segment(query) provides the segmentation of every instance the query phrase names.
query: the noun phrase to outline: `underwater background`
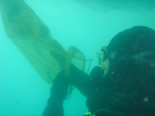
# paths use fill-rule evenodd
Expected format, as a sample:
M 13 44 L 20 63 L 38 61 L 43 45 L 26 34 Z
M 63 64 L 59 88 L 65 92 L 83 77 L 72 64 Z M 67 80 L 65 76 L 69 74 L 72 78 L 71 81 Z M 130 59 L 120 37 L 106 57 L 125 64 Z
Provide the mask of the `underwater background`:
M 25 0 L 26 2 L 35 12 L 48 27 L 51 32 L 53 38 L 55 38 L 66 50 L 69 46 L 73 45 L 79 48 L 84 54 L 87 60 L 93 59 L 89 67 L 89 63 L 90 62 L 86 63 L 85 72 L 89 73 L 94 66 L 98 65 L 96 53 L 99 48 L 104 45 L 108 45 L 108 44 L 114 35 L 123 30 L 131 27 L 139 25 L 148 26 L 155 29 L 155 0 Z M 39 74 L 35 71 L 31 65 L 25 58 L 12 42 L 10 39 L 8 39 L 5 33 L 4 27 L 1 17 L 0 20 L 0 116 L 42 116 L 42 113 L 47 103 L 49 96 L 51 85 L 49 85 L 41 79 Z M 73 94 L 67 98 L 64 105 L 65 116 L 81 116 L 87 112 L 87 108 L 85 104 L 86 98 L 80 94 L 78 90 L 74 89 Z

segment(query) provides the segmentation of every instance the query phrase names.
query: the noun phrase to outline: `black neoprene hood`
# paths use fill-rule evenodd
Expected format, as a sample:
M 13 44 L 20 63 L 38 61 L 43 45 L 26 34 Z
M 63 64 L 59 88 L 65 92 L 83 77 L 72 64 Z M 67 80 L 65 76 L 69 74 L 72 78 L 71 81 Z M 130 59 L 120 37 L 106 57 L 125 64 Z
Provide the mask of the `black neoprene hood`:
M 115 36 L 112 39 L 107 48 L 109 52 L 115 52 L 120 55 L 127 54 L 134 54 L 145 51 L 154 51 L 155 53 L 155 30 L 152 29 L 148 27 L 142 26 L 137 26 L 132 28 L 131 28 L 123 31 L 119 33 Z

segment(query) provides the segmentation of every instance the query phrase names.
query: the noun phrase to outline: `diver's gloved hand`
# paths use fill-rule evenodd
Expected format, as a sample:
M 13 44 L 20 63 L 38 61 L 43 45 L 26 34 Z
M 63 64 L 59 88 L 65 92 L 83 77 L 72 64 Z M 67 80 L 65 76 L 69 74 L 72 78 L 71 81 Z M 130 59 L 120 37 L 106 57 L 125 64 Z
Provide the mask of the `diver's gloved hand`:
M 52 86 L 51 93 L 50 97 L 48 101 L 48 104 L 44 111 L 43 116 L 63 116 L 64 114 L 63 107 L 63 103 L 66 96 L 69 84 L 69 82 L 64 73 L 65 72 L 60 72 L 54 81 Z

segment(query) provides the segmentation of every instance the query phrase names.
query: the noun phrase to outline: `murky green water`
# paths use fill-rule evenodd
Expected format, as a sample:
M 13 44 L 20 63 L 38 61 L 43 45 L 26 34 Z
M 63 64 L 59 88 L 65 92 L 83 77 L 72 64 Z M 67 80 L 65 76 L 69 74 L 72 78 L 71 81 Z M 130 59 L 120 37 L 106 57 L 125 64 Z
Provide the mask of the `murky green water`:
M 85 55 L 87 59 L 93 59 L 90 69 L 94 67 L 93 66 L 97 65 L 96 52 L 102 45 L 107 45 L 113 36 L 119 32 L 125 29 L 130 27 L 139 25 L 148 26 L 155 29 L 155 8 L 154 10 L 155 3 L 153 0 L 139 1 L 130 0 L 130 1 L 120 0 L 118 1 L 110 0 L 49 0 L 25 0 L 26 2 L 37 14 L 49 28 L 53 36 L 63 47 L 67 49 L 71 45 L 77 46 Z M 39 76 L 29 63 L 23 56 L 13 43 L 8 39 L 5 33 L 2 20 L 0 20 L 0 85 L 0 116 L 41 116 L 48 99 L 51 86 L 47 85 Z M 64 106 L 65 112 L 65 116 L 80 116 L 88 111 L 85 105 L 85 98 L 76 90 L 74 90 L 72 95 L 65 102 Z M 87 63 L 85 71 L 88 72 L 88 65 Z

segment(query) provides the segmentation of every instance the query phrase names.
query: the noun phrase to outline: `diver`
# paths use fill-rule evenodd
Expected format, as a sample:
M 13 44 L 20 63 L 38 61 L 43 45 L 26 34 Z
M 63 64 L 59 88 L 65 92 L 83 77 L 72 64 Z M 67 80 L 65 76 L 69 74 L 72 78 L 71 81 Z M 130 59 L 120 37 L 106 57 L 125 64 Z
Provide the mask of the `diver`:
M 89 111 L 88 113 L 83 116 L 154 116 L 155 114 L 155 31 L 149 27 L 141 26 L 135 26 L 135 27 L 125 30 L 119 33 L 113 37 L 111 41 L 107 47 L 102 47 L 98 52 L 98 57 L 100 66 L 96 66 L 89 75 L 81 71 L 73 65 L 71 66 L 70 71 L 70 75 L 71 79 L 65 78 L 64 70 L 60 72 L 57 77 L 54 81 L 51 90 L 51 95 L 48 101 L 48 104 L 44 111 L 43 116 L 63 116 L 63 103 L 65 99 L 66 95 L 68 89 L 67 89 L 70 83 L 78 89 L 87 99 L 86 103 Z
M 66 97 L 69 90 L 70 86 L 74 86 L 87 98 L 87 102 L 86 102 L 89 112 L 84 115 L 89 116 L 93 115 L 98 116 L 155 116 L 155 49 L 155 31 L 149 27 L 141 26 L 137 26 L 132 28 L 125 30 L 117 34 L 111 41 L 107 47 L 102 47 L 98 52 L 99 65 L 94 68 L 89 75 L 84 72 L 80 70 L 73 64 L 69 67 L 69 72 L 66 76 L 66 70 L 61 70 L 57 75 L 53 82 L 51 90 L 51 95 L 48 101 L 47 107 L 45 109 L 42 116 L 64 116 L 63 103 Z M 35 68 L 39 73 L 42 71 L 41 75 L 47 82 L 51 82 L 50 78 L 46 78 L 48 76 L 43 73 L 50 70 L 52 72 L 53 65 L 49 65 L 52 57 L 58 62 L 53 64 L 55 65 L 58 64 L 62 67 L 64 66 L 66 52 L 58 42 L 50 36 L 49 32 L 46 26 L 27 4 L 22 0 L 1 0 L 1 14 L 6 31 L 7 35 L 18 48 Z M 31 46 L 27 46 L 27 44 L 22 44 L 26 42 Z M 55 70 L 56 66 L 54 66 Z M 48 68 L 48 70 L 44 69 Z

